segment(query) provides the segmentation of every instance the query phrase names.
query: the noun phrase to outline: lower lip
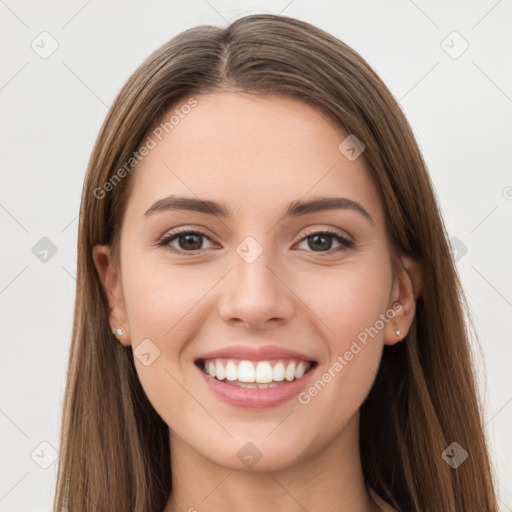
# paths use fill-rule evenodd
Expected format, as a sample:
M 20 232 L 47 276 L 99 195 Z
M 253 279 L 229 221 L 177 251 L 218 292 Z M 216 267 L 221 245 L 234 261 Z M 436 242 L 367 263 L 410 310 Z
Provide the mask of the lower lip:
M 272 388 L 262 389 L 257 389 L 245 388 L 225 383 L 214 378 L 197 368 L 208 387 L 219 399 L 233 406 L 254 409 L 268 408 L 277 406 L 297 396 L 305 387 L 308 381 L 314 372 L 315 368 L 311 369 L 300 378 Z

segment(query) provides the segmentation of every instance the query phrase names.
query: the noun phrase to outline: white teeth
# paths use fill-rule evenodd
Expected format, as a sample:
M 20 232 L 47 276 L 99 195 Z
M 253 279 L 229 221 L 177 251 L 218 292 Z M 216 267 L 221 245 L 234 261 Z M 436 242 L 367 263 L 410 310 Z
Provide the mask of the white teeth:
M 210 361 L 208 364 L 208 373 L 213 377 L 217 376 L 216 375 L 216 366 L 215 362 Z
M 248 383 L 236 382 L 234 384 L 240 387 L 252 389 L 257 389 L 258 385 L 254 383 Z
M 307 369 L 307 363 L 306 363 L 303 361 L 301 361 L 297 366 L 295 372 L 294 377 L 295 375 L 295 379 L 298 379 L 302 377 L 305 373 Z
M 275 387 L 281 382 L 285 380 L 289 382 L 302 377 L 310 367 L 310 363 L 303 361 L 278 361 L 273 365 L 268 361 L 253 362 L 248 360 L 242 360 L 237 363 L 233 360 L 217 359 L 204 362 L 203 368 L 206 373 L 218 380 L 226 380 L 233 383 L 239 384 L 244 387 L 263 389 Z
M 238 367 L 238 381 L 243 382 L 250 383 L 255 382 L 255 373 L 254 365 L 249 361 L 242 360 Z
M 272 382 L 273 378 L 273 370 L 269 362 L 263 361 L 265 362 L 259 362 L 256 369 L 256 374 L 255 378 L 256 382 L 264 384 Z M 261 386 L 260 389 L 264 389 Z
M 238 379 L 238 369 L 236 365 L 235 365 L 233 361 L 228 361 L 228 362 L 226 366 L 226 379 L 229 381 L 234 381 Z
M 295 377 L 295 365 L 293 362 L 289 362 L 286 368 L 285 375 L 286 380 L 291 381 L 293 381 Z
M 215 370 L 216 374 L 215 377 L 219 380 L 224 380 L 226 377 L 226 372 L 224 367 L 220 361 L 217 361 L 215 366 Z
M 285 368 L 283 363 L 281 362 L 277 362 L 273 369 L 273 381 L 279 382 L 284 380 L 285 376 Z

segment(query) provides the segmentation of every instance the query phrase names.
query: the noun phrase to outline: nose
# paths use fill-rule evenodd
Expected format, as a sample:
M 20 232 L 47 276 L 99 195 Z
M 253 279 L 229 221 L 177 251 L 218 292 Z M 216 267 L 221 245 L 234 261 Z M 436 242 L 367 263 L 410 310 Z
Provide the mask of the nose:
M 234 268 L 229 274 L 225 289 L 221 298 L 219 307 L 221 319 L 233 324 L 241 324 L 251 328 L 259 328 L 274 327 L 280 323 L 284 323 L 291 318 L 294 312 L 293 294 L 284 276 L 279 271 L 277 266 L 271 262 L 264 251 L 255 261 L 249 263 L 236 256 L 234 263 Z

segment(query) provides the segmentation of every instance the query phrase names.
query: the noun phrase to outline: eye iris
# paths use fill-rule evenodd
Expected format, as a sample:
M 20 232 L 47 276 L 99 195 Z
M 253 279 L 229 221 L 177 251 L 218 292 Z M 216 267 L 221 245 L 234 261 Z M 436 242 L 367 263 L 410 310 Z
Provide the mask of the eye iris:
M 199 233 L 188 233 L 177 235 L 172 238 L 177 238 L 179 241 L 179 248 L 185 251 L 192 251 L 201 249 L 203 235 Z M 308 246 L 316 252 L 321 251 L 327 251 L 331 249 L 333 235 L 326 233 L 317 233 L 307 237 L 308 242 Z
M 315 250 L 329 250 L 332 245 L 332 235 L 324 234 L 316 234 L 308 237 L 309 244 L 308 242 L 309 247 Z M 314 246 L 310 243 L 312 239 L 316 245 Z M 325 243 L 321 243 L 322 239 Z
M 200 249 L 202 244 L 202 235 L 190 233 L 189 234 L 179 235 L 179 245 L 181 249 L 185 250 L 189 250 Z M 183 240 L 186 240 L 185 244 L 182 243 Z

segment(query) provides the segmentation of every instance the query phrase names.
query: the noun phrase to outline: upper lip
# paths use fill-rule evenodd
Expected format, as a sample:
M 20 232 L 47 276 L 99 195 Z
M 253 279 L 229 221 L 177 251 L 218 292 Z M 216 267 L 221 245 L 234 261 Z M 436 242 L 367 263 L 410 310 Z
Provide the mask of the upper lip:
M 314 362 L 313 358 L 295 351 L 280 346 L 272 345 L 268 345 L 260 347 L 249 347 L 241 345 L 235 345 L 214 350 L 199 357 L 198 360 L 207 360 L 224 358 L 229 359 L 235 359 L 255 361 L 282 359 L 290 359 L 301 360 L 310 362 Z

